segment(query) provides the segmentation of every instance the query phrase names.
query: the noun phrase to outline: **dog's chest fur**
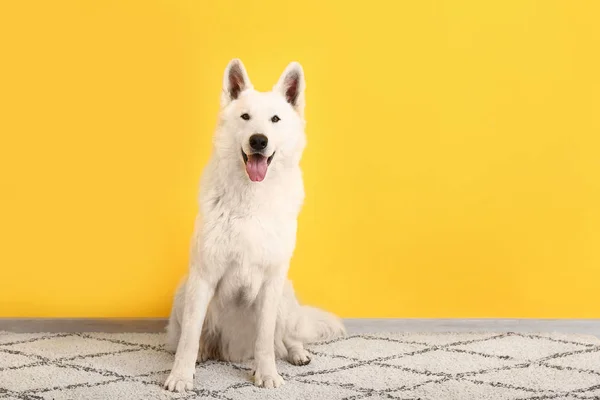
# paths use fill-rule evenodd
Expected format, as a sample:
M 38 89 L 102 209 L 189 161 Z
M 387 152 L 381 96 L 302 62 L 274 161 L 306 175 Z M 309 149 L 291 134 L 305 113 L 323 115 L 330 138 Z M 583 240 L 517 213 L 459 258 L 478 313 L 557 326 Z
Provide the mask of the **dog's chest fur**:
M 251 185 L 237 185 L 219 186 L 212 192 L 207 194 L 204 200 L 204 218 L 202 236 L 202 252 L 208 268 L 219 268 L 222 277 L 218 283 L 216 295 L 222 302 L 239 306 L 251 304 L 256 297 L 264 280 L 283 269 L 287 270 L 295 245 L 298 214 L 303 195 L 301 179 L 293 173 L 285 182 L 288 190 L 282 190 L 279 179 Z

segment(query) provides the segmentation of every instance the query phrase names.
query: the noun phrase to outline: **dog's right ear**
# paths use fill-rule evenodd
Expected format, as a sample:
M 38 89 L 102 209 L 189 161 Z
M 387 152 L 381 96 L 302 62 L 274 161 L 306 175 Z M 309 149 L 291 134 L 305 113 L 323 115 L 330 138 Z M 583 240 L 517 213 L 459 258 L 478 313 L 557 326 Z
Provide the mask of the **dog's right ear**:
M 223 80 L 223 87 L 221 97 L 221 106 L 224 107 L 232 101 L 238 98 L 242 91 L 253 88 L 242 61 L 238 59 L 232 59 L 226 67 Z

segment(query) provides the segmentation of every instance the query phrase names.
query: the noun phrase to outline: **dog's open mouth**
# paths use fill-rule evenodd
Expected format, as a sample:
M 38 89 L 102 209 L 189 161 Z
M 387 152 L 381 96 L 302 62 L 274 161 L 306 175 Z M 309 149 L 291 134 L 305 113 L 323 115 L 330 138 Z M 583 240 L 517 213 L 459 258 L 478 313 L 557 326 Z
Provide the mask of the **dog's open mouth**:
M 251 181 L 255 182 L 259 182 L 263 181 L 266 175 L 268 167 L 270 164 L 275 154 L 275 153 L 268 157 L 258 153 L 247 155 L 242 149 L 242 154 L 244 162 L 246 167 L 246 171 Z

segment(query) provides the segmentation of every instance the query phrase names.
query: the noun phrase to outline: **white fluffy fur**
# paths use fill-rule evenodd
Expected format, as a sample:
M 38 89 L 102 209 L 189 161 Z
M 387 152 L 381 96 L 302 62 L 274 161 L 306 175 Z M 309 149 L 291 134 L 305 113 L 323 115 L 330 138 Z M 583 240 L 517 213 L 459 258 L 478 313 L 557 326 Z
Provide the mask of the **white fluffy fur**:
M 342 323 L 335 315 L 313 308 L 299 305 L 287 275 L 296 240 L 297 219 L 304 197 L 303 183 L 299 163 L 305 145 L 304 122 L 304 73 L 299 63 L 290 63 L 271 92 L 254 91 L 242 62 L 234 58 L 227 66 L 224 77 L 220 116 L 213 143 L 213 153 L 201 180 L 200 208 L 192 241 L 189 274 L 177 290 L 167 330 L 167 347 L 176 353 L 173 369 L 164 386 L 170 391 L 191 390 L 197 357 L 203 360 L 210 358 L 237 361 L 255 358 L 255 385 L 269 388 L 281 385 L 283 380 L 276 370 L 275 357 L 284 358 L 297 365 L 307 364 L 311 360 L 303 347 L 303 343 L 345 335 Z M 249 136 L 260 132 L 269 138 L 265 154 L 274 155 L 263 182 L 252 182 L 246 172 L 242 151 L 250 155 Z M 275 124 L 270 120 L 276 114 L 281 120 Z M 240 118 L 243 113 L 250 114 L 250 121 Z

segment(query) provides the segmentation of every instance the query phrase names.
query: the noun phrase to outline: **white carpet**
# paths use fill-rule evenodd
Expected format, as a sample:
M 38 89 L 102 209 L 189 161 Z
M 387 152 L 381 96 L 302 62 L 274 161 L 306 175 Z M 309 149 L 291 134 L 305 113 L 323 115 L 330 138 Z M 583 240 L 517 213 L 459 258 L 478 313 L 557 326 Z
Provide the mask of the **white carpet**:
M 211 362 L 197 365 L 194 393 L 172 394 L 162 390 L 162 384 L 172 364 L 173 355 L 163 350 L 163 334 L 107 333 L 69 334 L 19 334 L 0 332 L 0 399 L 124 399 L 128 400 L 149 399 L 195 398 L 229 400 L 278 399 L 369 400 L 392 399 L 443 399 L 527 399 L 531 400 L 560 399 L 571 400 L 600 399 L 600 341 L 597 337 L 559 334 L 473 333 L 449 334 L 429 333 L 358 335 L 335 341 L 309 346 L 313 356 L 310 365 L 299 367 L 279 361 L 279 371 L 287 382 L 282 388 L 269 390 L 255 388 L 250 382 L 250 364 L 235 364 Z

